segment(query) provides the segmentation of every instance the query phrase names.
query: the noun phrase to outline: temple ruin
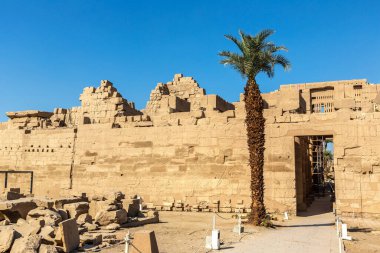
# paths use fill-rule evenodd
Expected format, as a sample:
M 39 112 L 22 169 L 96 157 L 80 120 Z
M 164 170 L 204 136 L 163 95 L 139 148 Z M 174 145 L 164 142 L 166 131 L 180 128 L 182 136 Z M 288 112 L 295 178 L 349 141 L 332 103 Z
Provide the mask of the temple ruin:
M 171 82 L 158 84 L 152 91 L 145 109 L 137 110 L 133 102 L 126 101 L 110 81 L 102 80 L 99 87 L 86 87 L 80 96 L 81 106 L 66 109 L 57 107 L 53 112 L 34 111 L 8 112 L 9 122 L 0 123 L 0 187 L 20 187 L 21 191 L 54 197 L 79 193 L 101 194 L 119 190 L 131 195 L 138 195 L 159 210 L 183 210 L 187 207 L 195 210 L 229 212 L 250 212 L 250 178 L 243 95 L 239 102 L 229 103 L 217 95 L 208 95 L 193 78 L 177 74 Z M 282 85 L 277 91 L 263 94 L 266 120 L 265 181 L 265 200 L 268 211 L 287 211 L 294 214 L 307 208 L 315 195 L 320 193 L 319 183 L 326 182 L 326 172 L 323 162 L 324 149 L 327 142 L 333 143 L 334 154 L 329 173 L 333 179 L 332 190 L 335 194 L 337 214 L 353 214 L 365 217 L 380 217 L 380 85 L 371 84 L 364 80 L 341 81 Z

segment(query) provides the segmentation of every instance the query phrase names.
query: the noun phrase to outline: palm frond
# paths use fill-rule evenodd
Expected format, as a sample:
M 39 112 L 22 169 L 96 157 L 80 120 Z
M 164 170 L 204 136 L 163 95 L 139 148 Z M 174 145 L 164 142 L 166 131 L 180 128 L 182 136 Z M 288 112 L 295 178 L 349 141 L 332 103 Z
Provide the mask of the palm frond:
M 275 31 L 271 29 L 265 29 L 261 31 L 255 36 L 257 38 L 259 42 L 264 42 L 267 38 L 275 33 Z
M 240 50 L 241 54 L 234 53 L 227 51 L 223 51 L 218 54 L 224 58 L 220 62 L 226 65 L 230 65 L 243 75 L 249 78 L 255 78 L 258 73 L 263 72 L 267 74 L 271 79 L 274 75 L 275 65 L 281 65 L 286 70 L 290 69 L 290 63 L 288 59 L 277 53 L 280 51 L 287 51 L 287 48 L 283 46 L 278 46 L 273 42 L 267 40 L 275 31 L 270 29 L 265 29 L 253 36 L 245 33 L 241 30 L 239 30 L 240 40 L 230 35 L 224 35 L 227 39 L 232 41 Z
M 243 46 L 241 41 L 240 41 L 236 38 L 231 35 L 224 35 L 227 39 L 235 43 L 235 45 L 239 48 L 242 53 L 243 51 Z
M 278 64 L 282 66 L 285 70 L 289 70 L 291 68 L 291 64 L 289 60 L 283 56 L 281 55 L 273 55 L 272 64 L 274 65 Z

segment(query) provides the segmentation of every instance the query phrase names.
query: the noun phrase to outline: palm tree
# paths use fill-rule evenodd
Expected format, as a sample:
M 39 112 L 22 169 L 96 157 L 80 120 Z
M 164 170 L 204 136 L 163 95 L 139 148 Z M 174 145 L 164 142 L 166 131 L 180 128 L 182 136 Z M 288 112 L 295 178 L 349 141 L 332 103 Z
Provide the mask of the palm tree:
M 250 187 L 252 200 L 251 207 L 252 212 L 250 216 L 251 222 L 255 225 L 259 225 L 266 219 L 266 212 L 264 204 L 264 184 L 263 173 L 265 141 L 264 130 L 265 120 L 263 116 L 263 100 L 255 77 L 262 72 L 266 74 L 271 79 L 274 75 L 275 65 L 279 64 L 286 70 L 290 68 L 290 62 L 283 56 L 277 53 L 281 50 L 288 51 L 284 46 L 276 46 L 273 42 L 267 41 L 268 37 L 275 32 L 272 30 L 263 30 L 254 36 L 248 35 L 239 30 L 240 40 L 230 35 L 225 35 L 226 38 L 234 43 L 238 48 L 240 52 L 236 53 L 224 50 L 218 54 L 223 57 L 221 64 L 230 65 L 240 73 L 244 77 L 248 79 L 244 89 L 244 97 L 246 113 L 246 118 L 245 120 L 247 129 L 249 154 L 249 162 L 251 170 L 251 183 Z

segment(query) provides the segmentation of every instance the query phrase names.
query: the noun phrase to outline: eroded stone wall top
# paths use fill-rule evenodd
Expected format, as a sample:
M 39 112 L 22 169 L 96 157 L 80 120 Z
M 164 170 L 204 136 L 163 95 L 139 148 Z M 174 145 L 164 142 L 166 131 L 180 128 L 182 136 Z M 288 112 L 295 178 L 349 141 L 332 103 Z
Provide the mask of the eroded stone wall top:
M 150 115 L 164 115 L 170 113 L 195 111 L 216 110 L 222 112 L 229 110 L 233 110 L 235 106 L 216 95 L 206 95 L 205 89 L 201 88 L 197 82 L 193 77 L 185 77 L 181 74 L 175 74 L 173 80 L 173 81 L 165 83 L 158 83 L 155 89 L 151 91 L 150 99 L 147 104 L 145 112 Z
M 322 82 L 297 84 L 281 85 L 279 90 L 262 95 L 265 102 L 265 108 L 268 109 L 266 113 L 272 115 L 276 115 L 281 116 L 288 113 L 295 114 L 328 113 L 344 109 L 351 111 L 371 112 L 376 111 L 377 100 L 375 100 L 380 91 L 380 85 L 373 84 L 369 84 L 366 79 L 358 79 L 354 80 L 349 80 Z

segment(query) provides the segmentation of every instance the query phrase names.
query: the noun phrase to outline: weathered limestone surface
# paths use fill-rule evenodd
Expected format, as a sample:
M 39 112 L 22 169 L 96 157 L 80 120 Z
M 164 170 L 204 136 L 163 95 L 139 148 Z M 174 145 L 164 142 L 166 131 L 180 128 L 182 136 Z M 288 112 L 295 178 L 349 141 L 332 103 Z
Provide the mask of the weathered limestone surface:
M 120 190 L 131 195 L 139 195 L 147 202 L 172 210 L 186 208 L 182 203 L 191 204 L 193 209 L 209 209 L 229 212 L 233 210 L 250 208 L 248 152 L 246 136 L 244 104 L 243 100 L 232 104 L 215 95 L 208 95 L 193 78 L 175 74 L 174 80 L 165 84 L 159 83 L 152 93 L 145 109 L 141 111 L 136 110 L 133 104 L 124 99 L 110 81 L 102 81 L 98 88 L 91 87 L 85 88 L 81 96 L 82 106 L 69 109 L 56 108 L 51 116 L 21 112 L 10 114 L 10 122 L 0 124 L 0 170 L 24 170 L 33 171 L 33 186 L 35 195 L 64 196 L 83 193 L 96 194 Z M 295 148 L 304 145 L 298 136 L 333 135 L 335 152 L 334 162 L 336 185 L 337 210 L 343 214 L 352 213 L 373 216 L 380 215 L 380 125 L 379 86 L 369 84 L 364 80 L 282 85 L 278 91 L 264 94 L 266 125 L 265 178 L 265 200 L 269 211 L 296 211 L 297 203 L 305 197 L 295 190 L 303 186 L 296 186 L 296 167 L 300 160 L 296 159 Z M 26 193 L 31 182 L 27 174 L 9 174 L 8 187 L 20 187 Z M 15 117 L 15 115 L 27 115 L 28 122 L 43 120 L 43 124 L 28 124 L 25 117 Z M 0 173 L 0 180 L 4 180 L 4 175 Z
M 157 113 L 149 105 L 143 113 L 134 109 L 133 103 L 127 103 L 109 81 L 102 81 L 99 88 L 85 88 L 81 96 L 82 106 L 70 109 L 56 108 L 46 127 L 7 128 L 0 131 L 0 170 L 29 170 L 34 172 L 33 176 L 34 194 L 39 195 L 47 195 L 55 197 L 86 192 L 90 194 L 101 194 L 106 192 L 120 190 L 131 195 L 138 194 L 146 201 L 159 205 L 164 201 L 171 199 L 179 200 L 191 204 L 196 204 L 202 201 L 211 202 L 215 200 L 235 205 L 238 200 L 244 200 L 245 208 L 249 208 L 249 172 L 247 162 L 247 151 L 243 119 L 235 116 L 234 106 L 216 95 L 205 95 L 205 91 L 192 78 L 176 75 L 173 82 L 157 87 L 164 87 L 156 94 L 152 92 L 150 104 L 160 100 L 161 112 Z M 17 175 L 9 174 L 8 185 L 20 187 L 25 192 L 29 188 L 30 180 L 27 175 Z M 161 93 L 168 96 L 166 102 L 162 102 Z M 4 180 L 4 176 L 0 173 L 0 180 Z
M 134 233 L 133 246 L 129 246 L 131 253 L 139 253 L 137 252 L 146 253 L 157 253 L 159 252 L 157 243 L 154 231 L 148 230 L 139 230 Z
M 364 80 L 345 81 L 302 84 L 281 86 L 280 90 L 264 95 L 268 110 L 265 110 L 266 122 L 265 181 L 265 197 L 269 210 L 281 210 L 296 211 L 297 201 L 303 198 L 302 191 L 297 190 L 303 186 L 295 187 L 296 181 L 295 174 L 298 174 L 297 167 L 307 155 L 295 151 L 306 144 L 297 137 L 319 135 L 333 136 L 334 148 L 334 159 L 336 202 L 337 212 L 343 214 L 353 214 L 372 217 L 380 215 L 380 208 L 380 113 L 376 111 L 376 104 L 374 100 L 380 91 L 380 85 L 370 85 Z M 287 102 L 283 98 L 290 92 L 300 94 L 299 103 Z M 290 103 L 295 107 L 290 107 Z
M 16 234 L 14 230 L 12 229 L 4 229 L 0 230 L 0 251 L 1 253 L 6 252 L 11 248 L 12 244 Z
M 77 248 L 78 247 L 80 242 L 78 230 L 75 219 L 69 219 L 59 223 L 59 231 L 61 234 L 64 252 L 70 252 Z

